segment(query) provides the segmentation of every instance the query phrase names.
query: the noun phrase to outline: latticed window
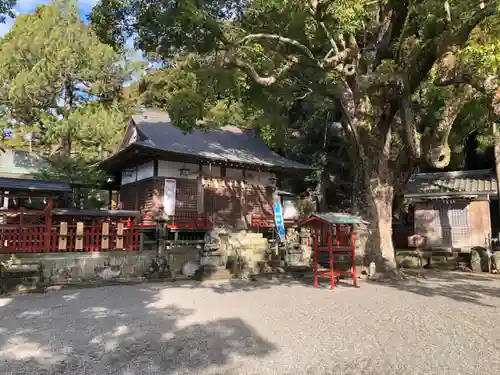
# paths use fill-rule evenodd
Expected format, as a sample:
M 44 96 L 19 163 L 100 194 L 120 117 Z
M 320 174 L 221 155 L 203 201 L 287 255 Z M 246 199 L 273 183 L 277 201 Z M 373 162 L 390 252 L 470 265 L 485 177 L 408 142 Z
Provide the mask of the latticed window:
M 434 207 L 432 224 L 433 226 L 452 227 L 468 227 L 468 206 L 458 206 L 448 205 L 442 204 L 444 205 L 435 205 Z
M 468 205 L 456 204 L 437 204 L 433 206 L 432 215 L 430 222 L 429 230 L 438 236 L 434 240 L 434 245 L 445 246 L 455 246 L 459 244 L 463 244 L 467 242 L 470 234 L 468 219 Z
M 197 180 L 191 180 L 177 179 L 176 190 L 176 211 L 197 211 L 198 207 L 198 184 Z
M 452 208 L 448 210 L 448 214 L 450 225 L 450 226 L 454 227 L 455 226 L 466 227 L 468 226 L 468 222 L 467 207 L 462 207 L 464 208 Z

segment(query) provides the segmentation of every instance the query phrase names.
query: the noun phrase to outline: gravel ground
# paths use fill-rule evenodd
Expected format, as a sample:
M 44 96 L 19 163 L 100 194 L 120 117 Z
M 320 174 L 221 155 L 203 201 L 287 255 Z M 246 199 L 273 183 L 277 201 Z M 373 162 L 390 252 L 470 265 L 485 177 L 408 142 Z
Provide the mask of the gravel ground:
M 334 291 L 313 288 L 298 282 L 266 282 L 260 283 L 226 282 L 159 284 L 105 287 L 93 289 L 70 289 L 42 294 L 0 298 L 0 374 L 184 374 L 255 375 L 398 374 L 480 374 L 497 373 L 500 366 L 500 278 L 445 272 L 428 274 L 424 280 L 406 282 L 395 285 L 382 283 L 374 284 L 363 283 L 359 289 L 341 286 Z

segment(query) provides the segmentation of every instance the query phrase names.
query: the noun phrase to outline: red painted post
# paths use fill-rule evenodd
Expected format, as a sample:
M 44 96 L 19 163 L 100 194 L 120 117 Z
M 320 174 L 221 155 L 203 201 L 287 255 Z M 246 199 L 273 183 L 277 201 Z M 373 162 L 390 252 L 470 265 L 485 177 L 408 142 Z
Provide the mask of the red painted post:
M 98 241 L 98 237 L 96 233 L 95 223 L 95 219 L 92 219 L 90 237 L 85 247 L 85 251 L 89 251 L 93 252 L 96 251 L 95 246 L 95 242 Z M 87 230 L 86 233 L 88 234 Z
M 318 287 L 318 235 L 317 230 L 318 229 L 314 228 L 313 242 L 314 252 L 314 287 Z
M 50 250 L 51 235 L 52 227 L 52 215 L 53 203 L 53 199 L 49 198 L 51 199 L 48 199 L 47 206 L 45 210 L 45 224 L 44 243 L 44 247 L 43 245 L 44 252 L 49 252 Z
M 353 283 L 354 287 L 357 287 L 357 280 L 356 259 L 356 252 L 355 237 L 355 233 L 354 224 L 352 224 L 350 230 L 351 228 L 350 239 L 351 243 L 352 259 L 352 271 Z
M 329 258 L 330 278 L 330 284 L 331 282 L 330 289 L 332 290 L 334 289 L 335 279 L 334 265 L 333 256 L 332 231 L 332 227 L 333 226 L 329 225 L 328 230 L 328 246 Z

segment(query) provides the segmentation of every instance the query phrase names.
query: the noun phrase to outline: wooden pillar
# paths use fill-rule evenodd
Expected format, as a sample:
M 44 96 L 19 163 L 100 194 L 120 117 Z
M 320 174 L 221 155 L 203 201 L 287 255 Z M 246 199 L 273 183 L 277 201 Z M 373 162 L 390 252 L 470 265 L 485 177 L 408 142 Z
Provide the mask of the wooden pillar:
M 330 289 L 332 290 L 334 289 L 335 279 L 334 264 L 333 241 L 332 236 L 333 238 L 332 229 L 332 225 L 328 225 L 328 247 L 329 259 L 330 279 Z
M 112 188 L 108 188 L 108 209 L 113 209 L 112 200 L 113 202 L 113 192 Z
M 51 244 L 52 222 L 53 198 L 49 198 L 47 204 L 47 206 L 45 210 L 45 227 L 44 240 L 44 244 L 43 248 L 45 252 L 50 252 L 51 248 Z
M 319 257 L 318 250 L 318 233 L 317 228 L 314 228 L 313 240 L 314 254 L 314 287 L 318 287 L 318 260 L 319 262 L 318 255 Z
M 357 284 L 357 280 L 356 259 L 356 253 L 355 232 L 355 225 L 351 223 L 350 230 L 351 228 L 350 239 L 351 244 L 352 262 L 352 270 L 353 284 L 356 288 Z
M 204 210 L 204 186 L 203 168 L 202 164 L 199 164 L 198 177 L 198 196 L 197 205 L 198 213 L 203 216 Z
M 245 228 L 248 229 L 249 225 L 248 215 L 246 201 L 246 170 L 242 170 L 243 179 L 240 183 L 240 197 L 241 215 L 241 219 L 245 224 Z

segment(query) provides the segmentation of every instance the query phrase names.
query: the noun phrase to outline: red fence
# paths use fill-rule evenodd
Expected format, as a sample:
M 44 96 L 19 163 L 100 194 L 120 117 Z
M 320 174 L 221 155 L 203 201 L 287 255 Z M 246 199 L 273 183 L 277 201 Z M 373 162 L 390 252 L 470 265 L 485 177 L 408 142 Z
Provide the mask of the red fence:
M 9 210 L 0 210 L 0 254 L 11 253 L 37 253 L 114 251 L 115 250 L 137 251 L 140 247 L 141 235 L 141 229 L 157 227 L 151 215 L 145 215 L 141 218 L 99 216 L 85 219 L 79 216 L 67 216 L 58 217 L 52 216 L 52 211 L 50 205 L 44 211 Z M 167 226 L 172 229 L 192 229 L 205 230 L 211 228 L 211 222 L 207 216 L 200 215 L 195 212 L 186 212 L 173 216 Z
M 200 214 L 196 212 L 182 212 L 184 213 L 179 213 L 170 217 L 166 220 L 166 224 L 168 228 L 173 229 L 209 229 L 213 227 L 212 222 L 208 216 Z M 143 215 L 141 227 L 149 227 L 154 226 L 154 219 L 152 214 L 148 213 Z
M 140 226 L 134 224 L 130 219 L 122 223 L 119 217 L 114 220 L 101 218 L 95 218 L 88 222 L 69 223 L 65 221 L 54 224 L 50 204 L 44 211 L 11 210 L 0 210 L 0 253 L 75 252 L 111 251 L 116 250 L 138 251 L 140 244 Z
M 57 252 L 87 252 L 120 250 L 137 251 L 140 245 L 140 228 L 136 227 L 126 227 L 121 223 L 113 227 L 109 226 L 106 232 L 106 226 L 98 228 L 86 228 L 82 225 L 67 226 L 64 222 L 59 225 L 52 226 L 48 231 L 46 225 L 38 225 L 19 227 L 10 227 L 0 226 L 0 253 L 31 253 L 48 252 L 52 253 Z

